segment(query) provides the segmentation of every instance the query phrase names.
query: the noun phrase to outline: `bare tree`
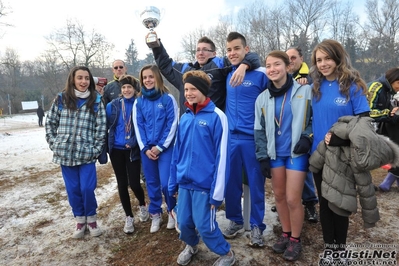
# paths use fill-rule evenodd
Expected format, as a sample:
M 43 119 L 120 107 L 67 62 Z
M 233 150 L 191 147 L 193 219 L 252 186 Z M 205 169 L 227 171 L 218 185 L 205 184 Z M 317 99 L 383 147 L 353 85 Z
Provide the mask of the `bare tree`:
M 93 29 L 89 32 L 86 32 L 83 25 L 78 22 L 73 22 L 68 20 L 65 28 L 58 29 L 47 38 L 50 47 L 49 51 L 57 55 L 67 70 L 71 69 L 71 67 L 78 65 L 84 65 L 88 67 L 91 67 L 99 65 L 105 65 L 106 55 L 113 49 L 113 45 L 107 42 L 105 37 Z
M 294 40 L 292 40 L 292 45 L 296 45 L 301 46 L 305 54 L 309 54 L 311 49 L 310 42 L 317 40 L 323 35 L 323 32 L 330 18 L 329 11 L 333 2 L 328 0 L 287 0 L 288 10 L 288 17 L 291 21 L 290 22 L 292 34 L 294 36 Z
M 396 66 L 399 64 L 399 19 L 399 0 L 381 0 L 382 4 L 380 8 L 378 0 L 366 0 L 366 10 L 369 20 L 364 29 L 368 34 L 368 55 L 371 61 L 377 68 L 376 70 L 381 68 L 385 69 Z
M 207 32 L 202 28 L 198 28 L 184 35 L 182 40 L 181 41 L 181 45 L 183 48 L 183 52 L 185 59 L 191 62 L 195 61 L 195 56 L 197 44 L 198 40 L 202 37 L 207 35 Z
M 265 56 L 272 50 L 276 50 L 281 49 L 282 44 L 281 41 L 281 35 L 282 31 L 281 27 L 283 18 L 282 16 L 283 12 L 281 13 L 282 7 L 270 8 L 270 6 L 266 6 L 265 1 L 256 1 L 252 4 L 247 6 L 238 12 L 236 21 L 240 21 L 237 25 L 237 30 L 246 37 L 248 44 L 252 51 L 258 53 L 263 63 Z
M 56 94 L 64 88 L 66 77 L 67 79 L 68 72 L 58 60 L 57 53 L 48 51 L 41 56 L 40 60 L 36 61 L 34 65 L 36 74 L 41 81 L 44 91 L 44 95 L 51 99 L 56 96 Z
M 19 59 L 19 56 L 15 50 L 9 48 L 6 49 L 4 57 L 1 58 L 1 65 L 3 76 L 4 82 L 3 86 L 0 86 L 0 92 L 4 95 L 10 96 L 11 109 L 12 113 L 14 113 L 22 109 L 20 103 L 22 99 L 23 92 L 20 88 L 21 78 L 21 63 Z
M 359 32 L 359 17 L 353 11 L 353 3 L 349 2 L 343 3 L 339 1 L 334 1 L 336 2 L 332 2 L 331 13 L 331 17 L 329 25 L 329 34 L 330 38 L 334 39 L 342 43 L 350 56 L 353 65 L 356 67 L 358 66 L 358 49 L 359 45 L 358 41 L 360 40 L 358 32 Z
M 212 27 L 208 30 L 208 37 L 215 43 L 216 49 L 218 56 L 224 56 L 226 52 L 226 38 L 228 33 L 232 31 L 233 24 L 232 23 L 232 19 L 230 16 L 220 17 L 218 23 L 216 26 Z
M 347 2 L 343 4 L 339 1 L 335 1 L 337 2 L 332 2 L 331 15 L 331 19 L 329 24 L 330 28 L 330 32 L 331 38 L 343 43 L 349 38 L 355 38 L 358 30 L 357 26 L 359 22 L 359 17 L 353 11 L 353 2 Z
M 8 7 L 3 3 L 4 2 L 0 0 L 0 26 L 6 27 L 11 26 L 13 25 L 6 22 L 2 21 L 4 17 L 11 13 L 12 12 L 9 7 Z

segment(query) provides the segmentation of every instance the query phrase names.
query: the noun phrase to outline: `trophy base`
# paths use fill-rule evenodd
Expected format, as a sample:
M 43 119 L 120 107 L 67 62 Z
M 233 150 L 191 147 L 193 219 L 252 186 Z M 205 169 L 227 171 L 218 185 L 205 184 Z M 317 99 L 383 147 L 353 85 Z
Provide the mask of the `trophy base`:
M 150 48 L 155 48 L 160 46 L 156 35 L 154 36 L 148 37 L 147 40 L 147 46 Z

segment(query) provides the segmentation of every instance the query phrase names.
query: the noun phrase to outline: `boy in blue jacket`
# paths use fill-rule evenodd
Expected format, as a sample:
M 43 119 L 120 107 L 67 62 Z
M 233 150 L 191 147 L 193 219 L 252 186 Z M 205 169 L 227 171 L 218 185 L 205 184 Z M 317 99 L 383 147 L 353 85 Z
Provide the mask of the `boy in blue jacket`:
M 212 81 L 203 71 L 189 71 L 184 74 L 183 78 L 186 111 L 181 118 L 176 137 L 172 160 L 171 171 L 168 188 L 170 195 L 179 195 L 178 200 L 179 210 L 177 214 L 177 220 L 181 238 L 187 245 L 177 258 L 178 265 L 187 265 L 198 251 L 197 245 L 200 237 L 211 251 L 221 256 L 213 265 L 233 265 L 235 261 L 234 253 L 230 248 L 230 244 L 225 240 L 216 220 L 216 211 L 223 201 L 229 162 L 228 143 L 229 133 L 226 115 L 206 96 Z

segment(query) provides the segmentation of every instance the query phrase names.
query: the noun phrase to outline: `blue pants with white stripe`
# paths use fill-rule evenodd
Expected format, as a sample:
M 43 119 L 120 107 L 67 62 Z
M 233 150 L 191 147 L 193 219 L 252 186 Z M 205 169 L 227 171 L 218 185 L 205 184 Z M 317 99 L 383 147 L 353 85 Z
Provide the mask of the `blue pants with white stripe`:
M 200 236 L 207 247 L 213 252 L 221 256 L 226 255 L 230 250 L 230 244 L 225 240 L 216 220 L 216 208 L 211 210 L 210 200 L 210 196 L 209 192 L 184 189 L 185 188 L 179 188 L 178 199 L 178 206 L 177 221 L 179 229 L 181 230 L 180 239 L 190 246 L 194 246 L 198 244 L 199 240 L 199 237 L 195 229 L 197 229 Z

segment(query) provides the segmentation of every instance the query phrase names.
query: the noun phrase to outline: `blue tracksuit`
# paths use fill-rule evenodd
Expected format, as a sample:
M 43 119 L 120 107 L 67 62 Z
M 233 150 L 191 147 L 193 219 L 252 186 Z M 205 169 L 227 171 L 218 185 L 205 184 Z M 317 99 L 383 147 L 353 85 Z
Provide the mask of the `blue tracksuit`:
M 147 192 L 150 199 L 149 210 L 149 214 L 155 214 L 162 213 L 162 194 L 164 195 L 168 210 L 172 210 L 176 203 L 176 199 L 168 195 L 168 182 L 170 170 L 170 165 L 172 156 L 174 139 L 178 122 L 178 109 L 176 101 L 171 94 L 164 93 L 155 99 L 143 96 L 135 101 L 133 108 L 133 119 L 137 141 L 140 146 L 143 169 L 146 179 Z M 159 155 L 158 160 L 150 160 L 144 153 L 154 146 L 158 146 L 163 150 Z
M 226 218 L 233 221 L 238 224 L 243 224 L 243 220 L 241 202 L 241 197 L 243 192 L 242 185 L 243 171 L 247 178 L 250 191 L 251 210 L 250 219 L 251 228 L 256 226 L 262 231 L 267 227 L 263 222 L 265 211 L 265 195 L 264 184 L 265 180 L 261 173 L 259 163 L 256 158 L 255 153 L 254 128 L 255 111 L 255 102 L 259 94 L 265 90 L 268 80 L 265 72 L 265 68 L 262 67 L 251 71 L 247 71 L 245 79 L 241 85 L 237 87 L 233 87 L 229 85 L 233 71 L 227 76 L 227 84 L 226 115 L 228 120 L 231 137 L 230 146 L 230 177 L 226 189 L 225 201 L 226 205 Z
M 203 105 L 197 105 L 197 114 L 193 113 L 192 109 L 188 108 L 181 118 L 174 148 L 169 183 L 169 194 L 173 195 L 178 191 L 178 202 L 179 210 L 177 216 L 177 222 L 181 231 L 180 238 L 190 246 L 198 245 L 199 237 L 196 232 L 196 227 L 200 236 L 209 249 L 219 255 L 225 255 L 230 251 L 230 246 L 223 236 L 216 221 L 216 209 L 222 202 L 224 198 L 225 187 L 229 169 L 228 140 L 229 133 L 227 119 L 224 113 L 208 98 Z M 216 206 L 211 211 L 211 205 Z

